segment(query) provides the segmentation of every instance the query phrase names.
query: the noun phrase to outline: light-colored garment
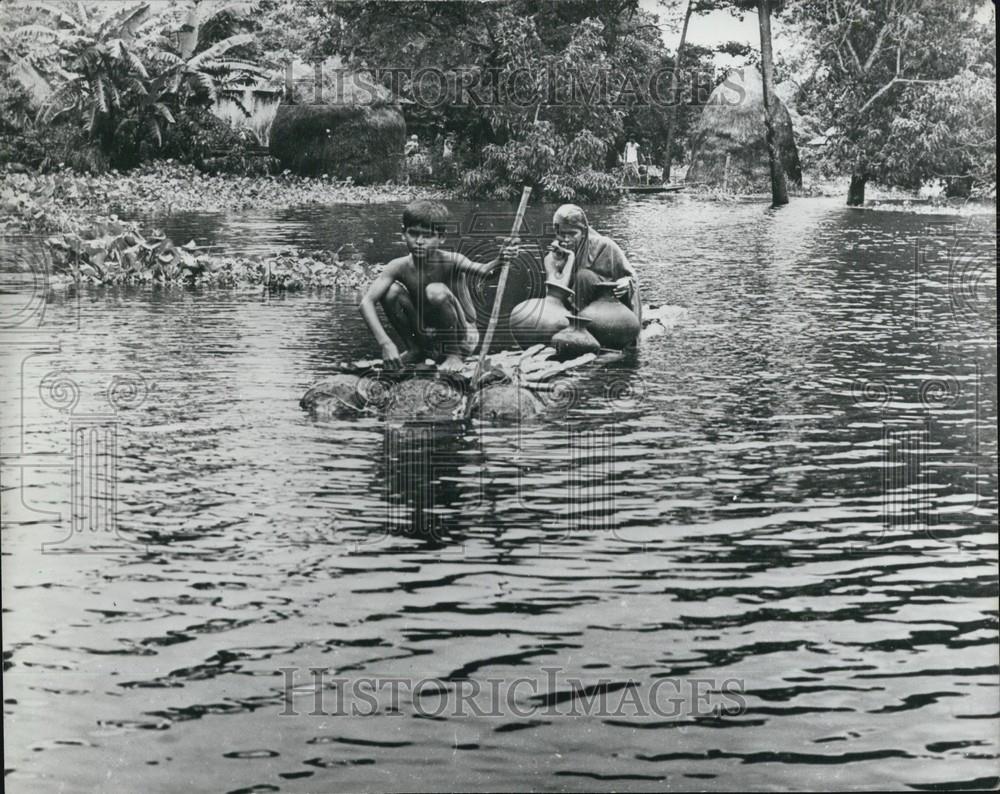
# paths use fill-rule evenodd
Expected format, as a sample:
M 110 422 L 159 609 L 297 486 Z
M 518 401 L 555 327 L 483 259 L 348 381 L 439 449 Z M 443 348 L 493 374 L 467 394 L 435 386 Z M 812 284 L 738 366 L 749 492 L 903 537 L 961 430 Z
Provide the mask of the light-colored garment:
M 625 164 L 638 164 L 638 159 L 639 145 L 632 142 L 626 143 L 625 152 Z

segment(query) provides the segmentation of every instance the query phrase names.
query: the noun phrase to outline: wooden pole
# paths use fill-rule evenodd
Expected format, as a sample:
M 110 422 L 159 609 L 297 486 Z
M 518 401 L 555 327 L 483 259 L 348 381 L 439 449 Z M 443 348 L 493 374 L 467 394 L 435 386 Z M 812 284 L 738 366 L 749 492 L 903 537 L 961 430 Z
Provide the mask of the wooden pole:
M 773 74 L 773 58 L 771 42 L 770 15 L 770 0 L 758 0 L 758 8 L 761 43 L 761 59 L 766 139 L 768 151 L 772 191 L 772 206 L 781 206 L 789 203 L 785 173 L 778 150 L 774 127 L 775 114 L 774 109 L 775 104 Z
M 475 390 L 478 386 L 485 360 L 495 332 L 499 317 L 501 304 L 507 281 L 510 263 L 505 261 L 501 267 L 501 272 L 487 328 L 482 341 L 480 353 L 470 383 L 471 388 Z M 511 239 L 516 238 L 520 230 L 532 190 L 531 186 L 524 186 L 512 228 Z M 471 393 L 466 403 L 465 414 L 466 418 L 471 414 L 472 406 L 472 396 Z

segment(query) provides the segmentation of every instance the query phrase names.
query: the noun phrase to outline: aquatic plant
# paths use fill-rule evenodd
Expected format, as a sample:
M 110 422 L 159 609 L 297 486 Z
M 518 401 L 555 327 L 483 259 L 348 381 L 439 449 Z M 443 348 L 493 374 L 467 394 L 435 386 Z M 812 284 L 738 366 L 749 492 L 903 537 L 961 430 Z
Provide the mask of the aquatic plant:
M 371 266 L 354 256 L 340 258 L 337 253 L 321 251 L 301 252 L 292 248 L 262 257 L 217 255 L 199 247 L 193 240 L 177 246 L 158 229 L 144 236 L 135 225 L 112 216 L 96 220 L 88 227 L 49 236 L 44 242 L 50 254 L 52 282 L 56 284 L 124 285 L 145 283 L 232 286 L 258 286 L 269 290 L 292 291 L 314 288 L 361 288 L 369 283 L 373 275 Z
M 388 201 L 407 201 L 417 198 L 447 198 L 449 192 L 425 187 L 398 185 L 360 186 L 349 180 L 336 180 L 324 175 L 318 178 L 300 177 L 289 174 L 254 176 L 202 173 L 194 167 L 167 161 L 147 166 L 126 173 L 85 174 L 64 170 L 43 174 L 14 170 L 0 171 L 0 228 L 47 232 L 73 231 L 75 222 L 84 222 L 96 212 L 128 216 L 170 214 L 176 211 L 224 211 L 351 203 L 372 203 Z

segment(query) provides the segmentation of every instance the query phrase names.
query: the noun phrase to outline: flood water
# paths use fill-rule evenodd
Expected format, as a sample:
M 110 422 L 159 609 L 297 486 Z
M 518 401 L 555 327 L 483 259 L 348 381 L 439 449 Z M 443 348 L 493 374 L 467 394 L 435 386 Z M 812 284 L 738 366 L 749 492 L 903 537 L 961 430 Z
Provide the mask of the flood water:
M 688 306 L 689 321 L 644 345 L 637 360 L 579 388 L 565 417 L 529 427 L 452 427 L 430 435 L 365 420 L 317 422 L 298 408 L 301 393 L 341 361 L 377 355 L 350 293 L 262 296 L 255 290 L 87 290 L 32 304 L 24 289 L 6 292 L 3 367 L 3 599 L 5 782 L 8 791 L 671 790 L 924 789 L 996 786 L 998 761 L 996 298 L 995 219 L 848 210 L 837 200 L 798 200 L 776 213 L 757 203 L 719 204 L 665 196 L 592 210 L 592 224 L 620 242 L 641 273 L 645 302 Z M 247 252 L 355 244 L 373 262 L 396 255 L 399 205 L 169 218 L 170 236 Z M 513 209 L 451 204 L 469 250 L 492 249 Z M 117 510 L 100 516 L 87 494 L 110 492 Z M 540 232 L 549 207 L 530 211 L 529 227 Z

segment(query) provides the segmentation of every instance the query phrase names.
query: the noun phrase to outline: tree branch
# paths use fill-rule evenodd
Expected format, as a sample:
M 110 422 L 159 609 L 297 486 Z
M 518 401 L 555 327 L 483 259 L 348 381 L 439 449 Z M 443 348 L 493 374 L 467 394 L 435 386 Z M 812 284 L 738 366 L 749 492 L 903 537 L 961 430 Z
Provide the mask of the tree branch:
M 861 115 L 876 101 L 893 87 L 898 84 L 934 84 L 948 82 L 949 78 L 929 80 L 927 79 L 920 79 L 900 78 L 896 76 L 869 98 L 861 108 L 857 111 L 857 115 Z
M 848 35 L 845 34 L 844 40 L 852 59 L 854 65 L 856 69 L 856 74 L 860 77 L 864 75 L 865 73 L 858 55 L 849 39 Z
M 887 21 L 878 34 L 872 50 L 865 62 L 863 67 L 865 75 L 870 70 L 883 46 L 886 37 L 891 27 L 891 23 Z M 892 1 L 888 14 L 891 21 L 892 15 L 895 11 L 895 0 Z

